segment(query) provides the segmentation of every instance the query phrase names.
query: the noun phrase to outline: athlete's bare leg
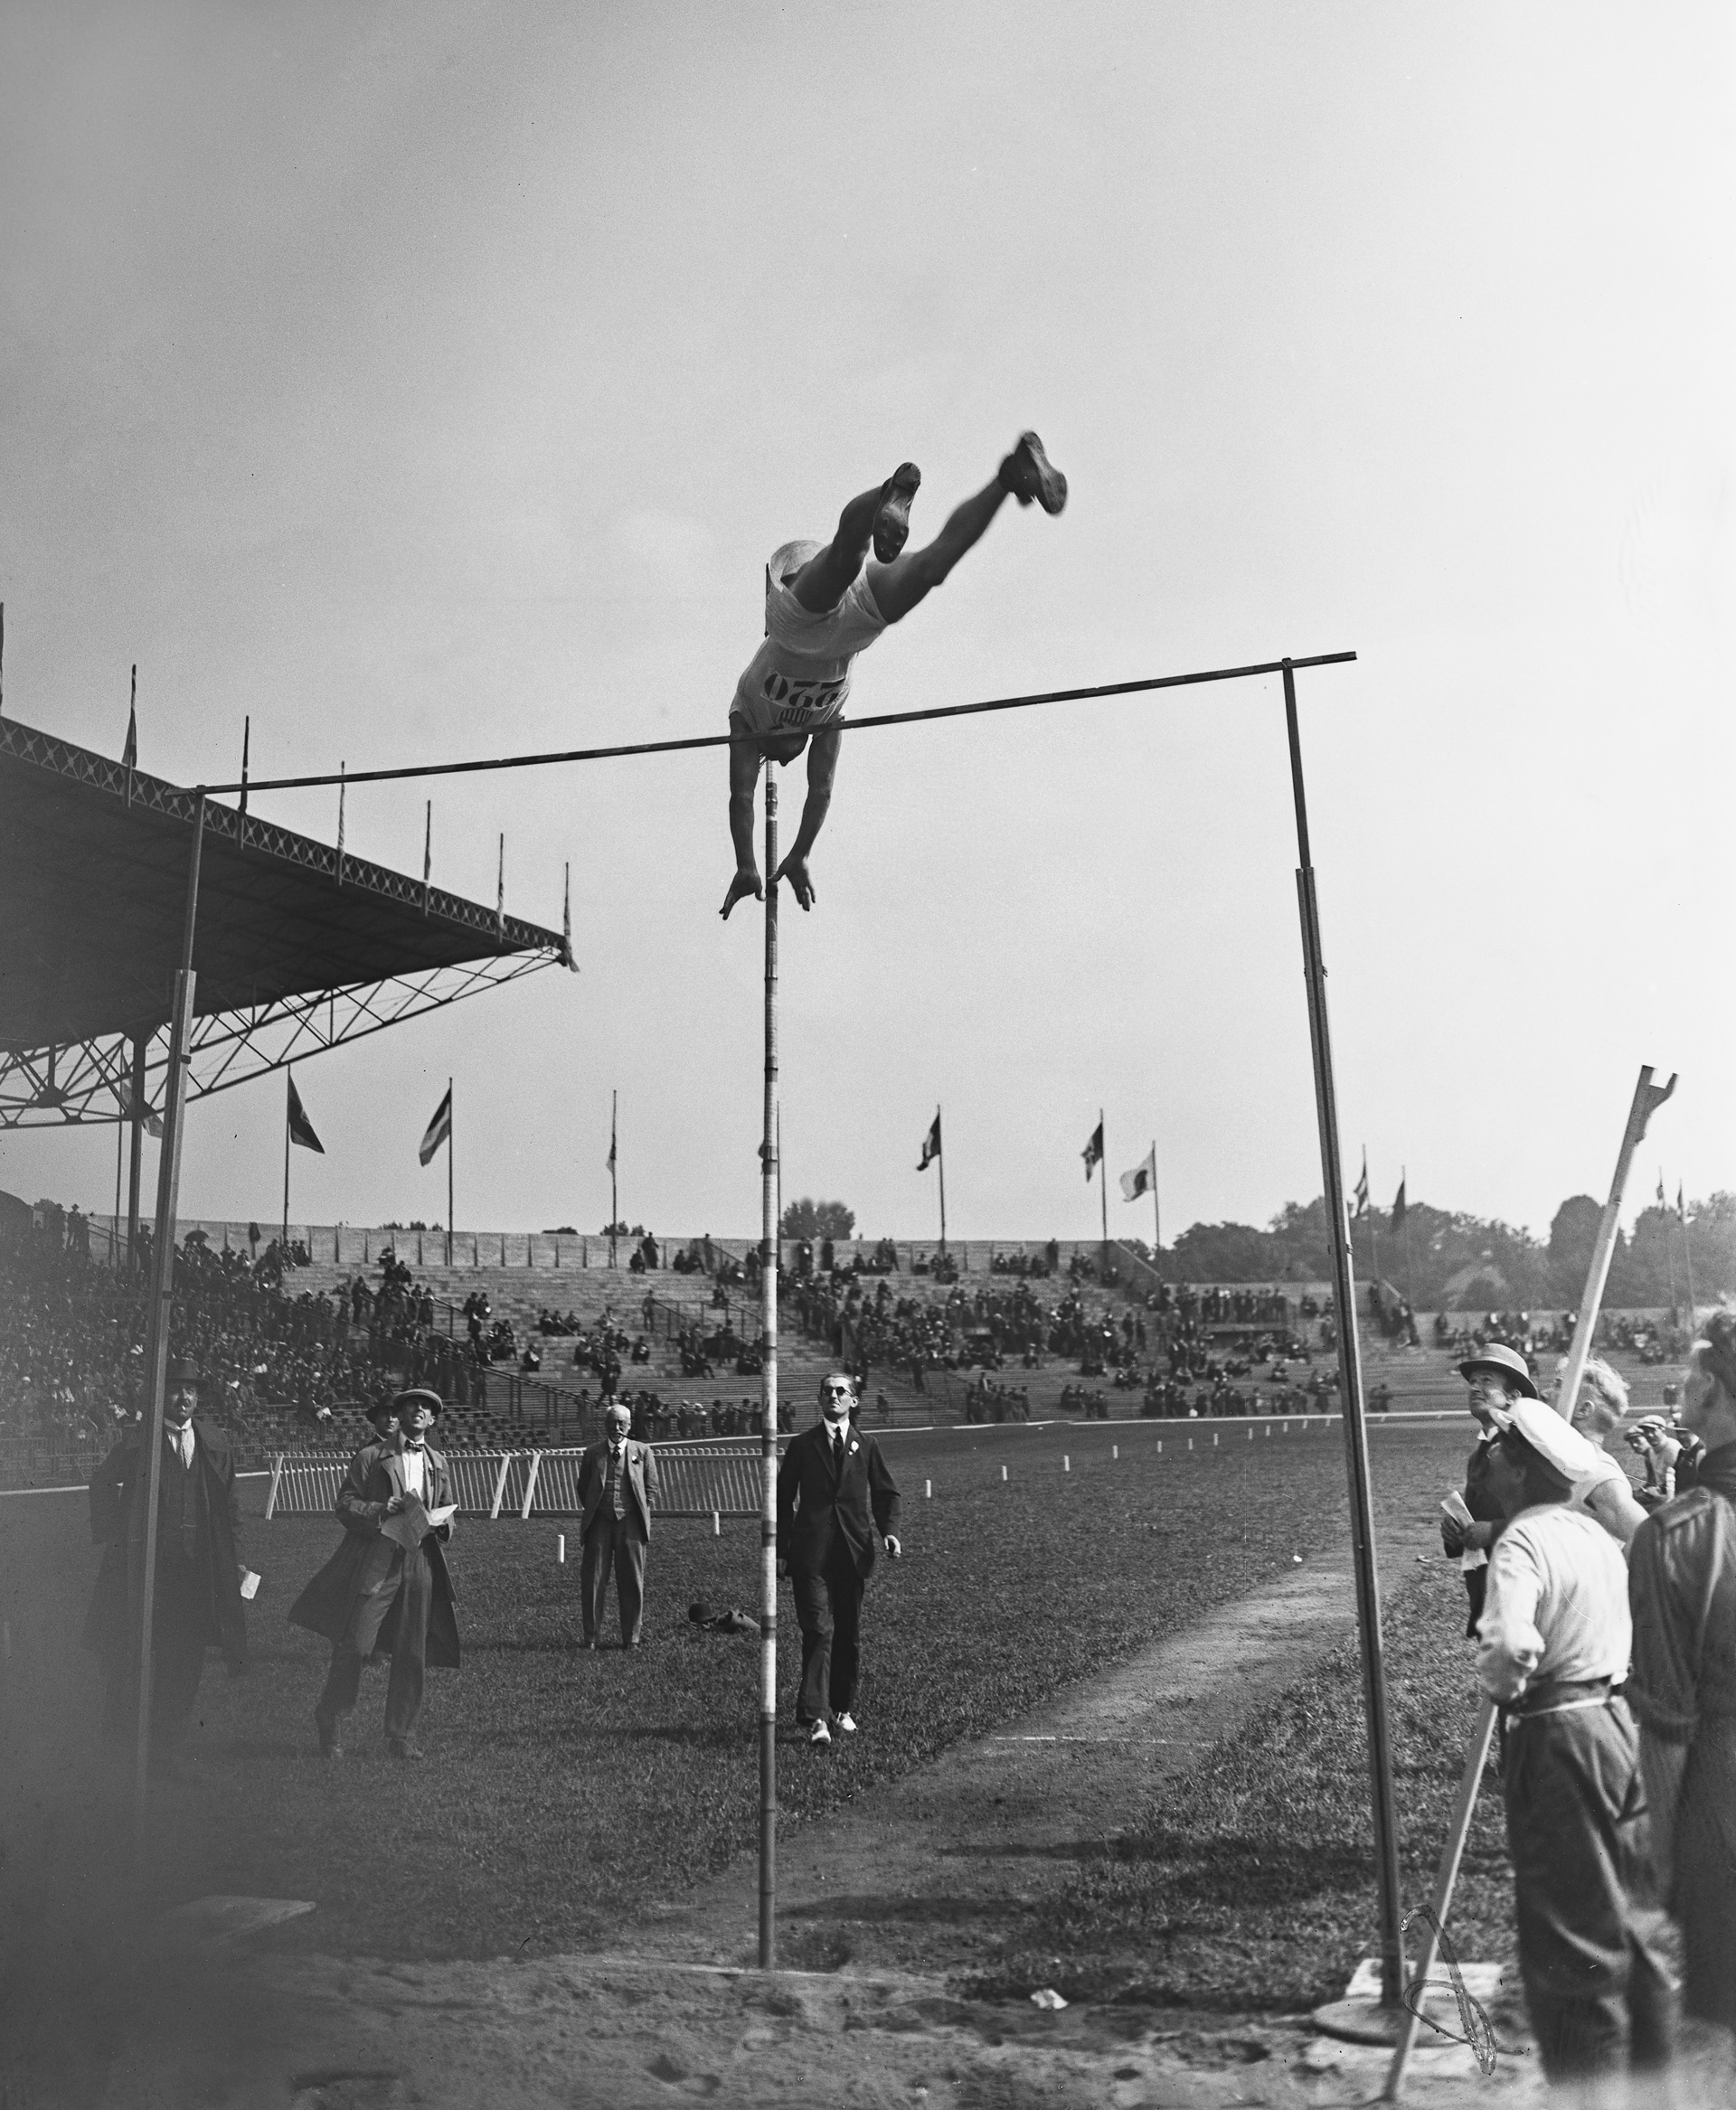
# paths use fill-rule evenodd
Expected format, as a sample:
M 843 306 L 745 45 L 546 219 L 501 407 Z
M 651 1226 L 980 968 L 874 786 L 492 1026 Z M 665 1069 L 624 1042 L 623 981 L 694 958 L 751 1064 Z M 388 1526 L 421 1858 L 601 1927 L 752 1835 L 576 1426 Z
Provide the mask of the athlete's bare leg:
M 1053 514 L 1065 505 L 1067 479 L 1050 465 L 1035 433 L 1027 433 L 1003 463 L 995 479 L 956 508 L 933 542 L 891 561 L 869 566 L 869 589 L 888 626 L 900 621 L 947 577 L 964 555 L 982 538 L 1005 500 L 1011 495 L 1026 506 L 1034 501 Z
M 825 614 L 837 607 L 860 572 L 872 545 L 882 561 L 897 557 L 908 534 L 910 504 L 920 482 L 920 470 L 906 462 L 882 485 L 860 494 L 844 508 L 833 540 L 800 570 L 792 589 L 800 605 L 811 614 Z

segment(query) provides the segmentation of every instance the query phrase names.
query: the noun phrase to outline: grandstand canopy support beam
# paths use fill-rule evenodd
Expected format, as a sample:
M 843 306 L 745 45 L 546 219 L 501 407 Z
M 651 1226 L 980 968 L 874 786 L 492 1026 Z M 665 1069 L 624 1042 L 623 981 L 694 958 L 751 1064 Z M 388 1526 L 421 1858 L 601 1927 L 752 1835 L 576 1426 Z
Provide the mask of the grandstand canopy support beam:
M 179 1175 L 184 1111 L 187 1050 L 196 993 L 193 961 L 206 805 L 203 790 L 197 795 L 189 861 L 180 966 L 175 982 L 152 1266 L 147 1337 L 147 1396 L 140 1436 L 140 1454 L 134 1471 L 128 1550 L 136 1550 L 134 1606 L 137 1624 L 136 1733 L 133 1790 L 133 1841 L 136 1858 L 142 1854 L 147 1834 L 146 1812 L 151 1750 L 154 1606 L 167 1362 L 171 1329 Z
M 1324 1203 L 1331 1245 L 1361 1658 L 1368 1740 L 1382 1942 L 1382 2007 L 1399 2012 L 1403 1994 L 1402 1917 L 1395 1804 L 1369 1462 L 1355 1308 L 1354 1271 L 1341 1156 L 1317 903 L 1308 832 L 1293 664 L 1286 660 L 1282 674 L 1298 846 L 1297 889 L 1323 1174 Z

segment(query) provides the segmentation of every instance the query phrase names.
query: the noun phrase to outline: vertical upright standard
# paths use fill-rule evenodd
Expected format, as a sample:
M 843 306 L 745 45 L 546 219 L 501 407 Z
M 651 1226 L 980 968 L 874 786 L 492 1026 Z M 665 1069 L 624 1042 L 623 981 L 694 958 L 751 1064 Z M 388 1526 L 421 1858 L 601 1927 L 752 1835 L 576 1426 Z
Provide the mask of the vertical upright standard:
M 758 1963 L 762 1971 L 775 1968 L 777 1777 L 776 1772 L 778 1561 L 777 1524 L 778 1434 L 778 1279 L 779 1260 L 777 982 L 778 967 L 777 787 L 769 767 L 766 775 L 764 1023 L 764 1101 L 761 1146 L 762 1235 L 760 1247 L 762 1354 L 761 1606 L 760 1702 L 759 1733 L 760 1785 Z
M 1385 1691 L 1379 1588 L 1348 1218 L 1343 1177 L 1315 877 L 1311 861 L 1293 666 L 1287 657 L 1282 673 L 1298 845 L 1297 885 L 1327 1227 L 1331 1241 L 1361 1658 L 1367 1727 L 1381 1928 L 1382 2006 L 1398 2011 L 1403 1992 L 1402 1922 L 1391 1744 Z
M 167 1053 L 163 1140 L 159 1155 L 157 1206 L 147 1323 L 146 1399 L 129 1521 L 129 1569 L 136 1654 L 136 1708 L 133 1793 L 135 1852 L 144 1850 L 152 1694 L 154 1595 L 167 1363 L 170 1342 L 179 1176 L 185 1099 L 185 1077 L 196 981 L 192 966 L 206 801 L 203 789 L 196 795 L 180 966 L 175 979 Z

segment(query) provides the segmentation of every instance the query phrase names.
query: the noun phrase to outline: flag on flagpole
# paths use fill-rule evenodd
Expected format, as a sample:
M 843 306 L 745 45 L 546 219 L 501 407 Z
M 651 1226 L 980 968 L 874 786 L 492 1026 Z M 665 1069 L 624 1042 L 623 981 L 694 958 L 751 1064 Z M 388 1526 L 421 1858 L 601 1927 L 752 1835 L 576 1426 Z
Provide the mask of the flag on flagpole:
M 123 768 L 130 771 L 136 769 L 137 758 L 137 745 L 136 714 L 136 705 L 129 705 L 129 716 L 121 760 Z
M 1662 1173 L 1660 1168 L 1656 1192 L 1656 1204 L 1661 1208 L 1667 1208 L 1667 1203 Z
M 119 1105 L 124 1116 L 130 1118 L 135 1109 L 130 1080 L 123 1077 L 119 1081 L 118 1091 Z M 146 1133 L 159 1140 L 164 1133 L 162 1121 L 147 1106 L 145 1111 L 143 1124 Z
M 307 1116 L 290 1072 L 287 1072 L 288 1085 L 288 1125 L 291 1143 L 324 1155 L 324 1148 Z
M 1100 1119 L 1082 1153 L 1086 1177 L 1089 1182 L 1098 1163 L 1104 1154 L 1104 1123 Z
M 1370 1202 L 1370 1195 L 1365 1148 L 1363 1154 L 1362 1170 L 1354 1192 L 1355 1217 L 1360 1218 L 1367 1213 Z
M 428 1126 L 419 1148 L 419 1162 L 425 1167 L 442 1144 L 449 1140 L 452 1126 L 452 1088 L 449 1085 Z
M 1685 1213 L 1684 1190 L 1683 1183 L 1679 1182 L 1676 1201 L 1676 1211 L 1679 1220 L 1685 1224 Z
M 922 1144 L 919 1163 L 916 1169 L 920 1172 L 925 1171 L 930 1163 L 941 1156 L 942 1150 L 940 1113 L 938 1111 Z
M 1401 1229 L 1407 1211 L 1406 1177 L 1402 1173 L 1401 1183 L 1393 1203 L 1391 1217 L 1391 1229 L 1395 1234 Z
M 606 1162 L 607 1168 L 613 1173 L 617 1166 L 617 1138 L 615 1116 L 612 1111 L 611 1121 L 611 1136 L 609 1151 Z
M 1120 1175 L 1120 1186 L 1124 1200 L 1130 1203 L 1143 1194 L 1156 1190 L 1157 1173 L 1154 1144 L 1146 1158 L 1140 1165 Z

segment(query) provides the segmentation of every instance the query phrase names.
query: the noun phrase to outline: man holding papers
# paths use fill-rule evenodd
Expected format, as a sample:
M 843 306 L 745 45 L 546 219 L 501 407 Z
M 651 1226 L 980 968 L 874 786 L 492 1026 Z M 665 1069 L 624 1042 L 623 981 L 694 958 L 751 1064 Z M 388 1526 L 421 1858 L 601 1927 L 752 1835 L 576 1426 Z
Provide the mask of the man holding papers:
M 458 1667 L 460 1656 L 453 1593 L 443 1550 L 455 1514 L 445 1459 L 426 1444 L 427 1433 L 444 1408 L 439 1394 L 418 1387 L 396 1398 L 401 1448 L 366 1445 L 354 1455 L 335 1508 L 346 1534 L 337 1551 L 307 1587 L 288 1615 L 291 1622 L 330 1639 L 334 1649 L 326 1681 L 314 1711 L 322 1752 L 330 1759 L 342 1756 L 341 1724 L 356 1706 L 363 1663 L 391 1658 L 385 1719 L 387 1748 L 398 1758 L 412 1762 L 422 1756 L 411 1739 L 422 1701 L 425 1666 Z

